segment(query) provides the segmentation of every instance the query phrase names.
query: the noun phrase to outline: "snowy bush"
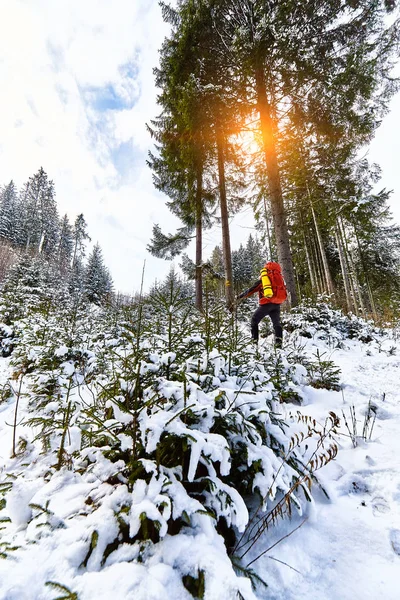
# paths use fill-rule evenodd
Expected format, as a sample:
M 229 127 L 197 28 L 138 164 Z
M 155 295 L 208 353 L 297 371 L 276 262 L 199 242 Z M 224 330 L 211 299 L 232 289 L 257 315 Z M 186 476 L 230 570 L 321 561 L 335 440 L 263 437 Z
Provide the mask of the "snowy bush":
M 322 298 L 316 303 L 307 300 L 295 308 L 289 313 L 283 315 L 284 328 L 290 332 L 294 331 L 306 338 L 311 338 L 316 336 L 320 339 L 325 339 L 333 347 L 339 347 L 343 339 L 356 339 L 366 343 L 370 342 L 381 337 L 385 334 L 384 330 L 375 326 L 373 321 L 367 321 L 352 314 L 345 315 L 341 310 L 335 309 Z
M 223 573 L 224 587 L 216 597 L 254 599 L 245 558 L 258 539 L 281 516 L 306 513 L 315 472 L 336 455 L 335 433 L 338 419 L 332 414 L 323 425 L 292 412 L 282 402 L 301 402 L 302 388 L 310 374 L 297 356 L 276 352 L 273 348 L 254 353 L 238 323 L 217 304 L 209 307 L 203 316 L 195 315 L 173 280 L 165 290 L 121 310 L 52 305 L 46 314 L 36 311 L 13 325 L 19 330 L 12 360 L 14 375 L 20 386 L 18 415 L 15 409 L 13 458 L 0 476 L 4 501 L 0 506 L 4 540 L 2 555 L 19 557 L 16 540 L 42 545 L 47 539 L 57 553 L 67 545 L 69 551 L 63 554 L 66 575 L 75 569 L 75 586 L 67 575 L 64 581 L 48 580 L 86 598 L 90 573 L 116 569 L 130 560 L 150 573 L 156 564 L 164 567 L 169 586 L 178 586 L 178 572 L 181 597 L 211 597 Z M 132 587 L 136 592 L 144 578 L 138 574 Z

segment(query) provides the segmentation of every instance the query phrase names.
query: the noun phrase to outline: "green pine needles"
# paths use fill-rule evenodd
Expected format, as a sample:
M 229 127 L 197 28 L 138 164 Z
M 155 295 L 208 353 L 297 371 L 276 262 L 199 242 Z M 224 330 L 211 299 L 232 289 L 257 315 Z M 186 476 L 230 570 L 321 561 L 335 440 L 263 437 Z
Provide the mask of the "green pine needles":
M 9 473 L 2 474 L 0 518 L 8 516 L 7 497 L 12 510 L 14 499 L 28 485 L 37 490 L 30 498 L 23 516 L 38 544 L 43 536 L 68 535 L 74 522 L 81 534 L 80 569 L 97 570 L 113 563 L 128 546 L 131 559 L 145 565 L 173 537 L 184 547 L 194 536 L 213 531 L 209 544 L 221 544 L 234 583 L 241 589 L 229 557 L 235 564 L 236 573 L 252 574 L 248 564 L 257 559 L 258 540 L 279 518 L 306 515 L 313 482 L 318 484 L 315 472 L 336 456 L 335 433 L 338 421 L 333 412 L 323 426 L 299 414 L 288 414 L 284 402 L 301 402 L 301 386 L 314 376 L 299 361 L 300 351 L 293 357 L 270 348 L 254 352 L 240 320 L 227 313 L 222 303 L 207 297 L 203 314 L 195 312 L 187 287 L 172 273 L 163 284 L 127 306 L 82 311 L 53 302 L 44 316 L 36 310 L 12 325 L 17 333 L 11 361 L 21 384 L 18 418 L 15 422 L 15 462 Z M 206 564 L 201 569 L 176 557 L 183 586 L 195 597 L 202 598 L 211 576 Z M 57 497 L 67 484 L 86 490 L 67 516 L 57 510 Z M 32 481 L 36 460 L 44 461 L 40 477 Z M 71 599 L 75 594 L 61 584 L 57 589 Z M 13 545 L 7 541 L 3 554 L 8 556 Z M 5 535 L 11 522 L 3 521 Z

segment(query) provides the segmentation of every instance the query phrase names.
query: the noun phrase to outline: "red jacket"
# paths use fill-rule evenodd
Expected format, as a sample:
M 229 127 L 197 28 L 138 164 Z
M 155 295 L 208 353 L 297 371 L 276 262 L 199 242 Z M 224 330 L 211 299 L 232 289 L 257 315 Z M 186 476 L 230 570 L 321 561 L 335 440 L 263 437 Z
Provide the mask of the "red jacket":
M 238 297 L 238 299 L 240 299 L 248 297 L 252 295 L 257 292 L 258 292 L 259 296 L 259 304 L 265 304 L 273 302 L 273 299 L 268 298 L 264 297 L 263 292 L 261 279 L 259 279 L 248 289 L 241 293 Z
M 286 287 L 281 272 L 281 268 L 279 264 L 274 262 L 269 262 L 265 265 L 269 273 L 271 270 L 271 283 L 274 294 L 272 298 L 266 298 L 263 293 L 263 288 L 261 278 L 256 281 L 250 288 L 241 293 L 237 298 L 240 299 L 248 297 L 257 292 L 259 295 L 259 303 L 260 305 L 272 303 L 275 304 L 280 304 L 287 298 Z M 273 271 L 279 273 L 280 284 L 278 283 L 278 287 L 275 287 L 274 282 L 274 278 Z

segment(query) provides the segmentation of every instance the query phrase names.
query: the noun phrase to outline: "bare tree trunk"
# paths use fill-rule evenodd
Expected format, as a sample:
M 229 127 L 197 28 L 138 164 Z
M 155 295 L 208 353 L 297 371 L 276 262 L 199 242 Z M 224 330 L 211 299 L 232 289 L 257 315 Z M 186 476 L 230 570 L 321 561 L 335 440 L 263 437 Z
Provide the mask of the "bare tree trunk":
M 320 258 L 319 250 L 317 242 L 315 238 L 314 231 L 311 240 L 312 238 L 312 245 L 314 264 L 315 271 L 316 273 L 318 294 L 322 294 L 325 290 L 326 292 L 321 261 Z
M 339 228 L 338 223 L 336 223 L 335 230 L 335 234 L 341 268 L 344 286 L 345 294 L 347 308 L 350 312 L 353 310 L 351 293 L 350 288 L 348 275 L 347 266 L 343 250 L 341 237 Z
M 316 276 L 314 270 L 314 265 L 312 264 L 310 252 L 308 248 L 308 246 L 305 233 L 303 228 L 302 234 L 304 246 L 306 257 L 307 265 L 309 273 L 311 285 L 312 292 L 318 292 L 316 280 Z
M 351 266 L 351 259 L 346 240 L 345 235 L 340 216 L 337 216 L 337 222 L 338 230 L 340 237 L 345 262 L 347 270 L 349 287 L 350 287 L 351 295 L 355 314 L 358 316 L 359 310 L 358 312 L 357 296 L 356 291 L 357 285 L 355 284 L 354 277 Z
M 311 209 L 313 220 L 318 242 L 319 250 L 323 266 L 323 271 L 328 293 L 335 296 L 335 291 L 331 275 L 327 258 L 324 246 L 322 237 L 319 226 L 308 185 L 306 184 L 307 188 L 307 192 Z
M 39 244 L 38 250 L 38 254 L 41 254 L 43 247 L 45 239 L 45 235 L 44 231 L 41 235 L 41 238 Z
M 221 215 L 222 239 L 222 246 L 224 263 L 225 277 L 225 296 L 228 307 L 231 306 L 234 300 L 232 263 L 230 238 L 226 191 L 225 174 L 224 141 L 223 135 L 218 126 L 217 131 L 217 146 L 218 164 L 219 186 L 220 205 Z
M 351 285 L 353 292 L 354 303 L 356 308 L 356 314 L 358 314 L 357 307 L 356 297 L 358 297 L 359 305 L 363 316 L 366 317 L 366 311 L 356 270 L 353 258 L 347 242 L 343 220 L 338 216 L 338 220 L 344 247 L 347 259 L 348 266 L 349 270 L 350 278 Z
M 295 306 L 298 302 L 294 271 L 290 247 L 287 223 L 283 200 L 274 133 L 272 113 L 272 108 L 268 101 L 263 67 L 259 65 L 255 70 L 257 101 L 258 109 L 260 116 L 261 128 L 269 191 L 269 196 L 274 226 L 278 257 L 289 292 L 291 305 Z
M 265 219 L 267 235 L 268 244 L 269 260 L 273 260 L 272 246 L 271 231 L 270 233 L 269 219 L 266 202 L 265 195 L 263 198 L 265 215 Z
M 203 206 L 202 202 L 203 182 L 203 171 L 202 167 L 198 167 L 196 177 L 196 192 L 195 203 L 196 225 L 196 253 L 195 262 L 196 266 L 195 277 L 195 303 L 196 307 L 199 311 L 203 311 L 202 280 L 202 224 Z
M 377 314 L 376 307 L 369 280 L 367 270 L 365 266 L 364 258 L 358 234 L 357 229 L 353 222 L 353 227 L 357 243 L 363 274 L 364 279 L 367 289 L 368 297 L 373 315 L 375 321 L 378 319 Z
M 311 286 L 313 292 L 317 291 L 316 276 L 314 271 L 314 267 L 311 260 L 311 256 L 309 250 L 306 237 L 305 228 L 304 217 L 302 209 L 300 207 L 300 218 L 302 234 L 307 263 L 310 278 Z

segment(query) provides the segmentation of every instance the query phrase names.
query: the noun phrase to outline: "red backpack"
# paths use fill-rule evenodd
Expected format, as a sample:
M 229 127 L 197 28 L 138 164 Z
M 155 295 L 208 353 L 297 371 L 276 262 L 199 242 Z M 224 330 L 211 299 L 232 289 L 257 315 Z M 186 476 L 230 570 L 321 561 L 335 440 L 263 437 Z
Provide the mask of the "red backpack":
M 281 268 L 279 264 L 275 262 L 268 262 L 265 266 L 269 278 L 271 282 L 272 292 L 273 290 L 273 296 L 268 300 L 270 303 L 279 304 L 283 303 L 287 298 L 287 292 L 285 283 L 282 275 Z

